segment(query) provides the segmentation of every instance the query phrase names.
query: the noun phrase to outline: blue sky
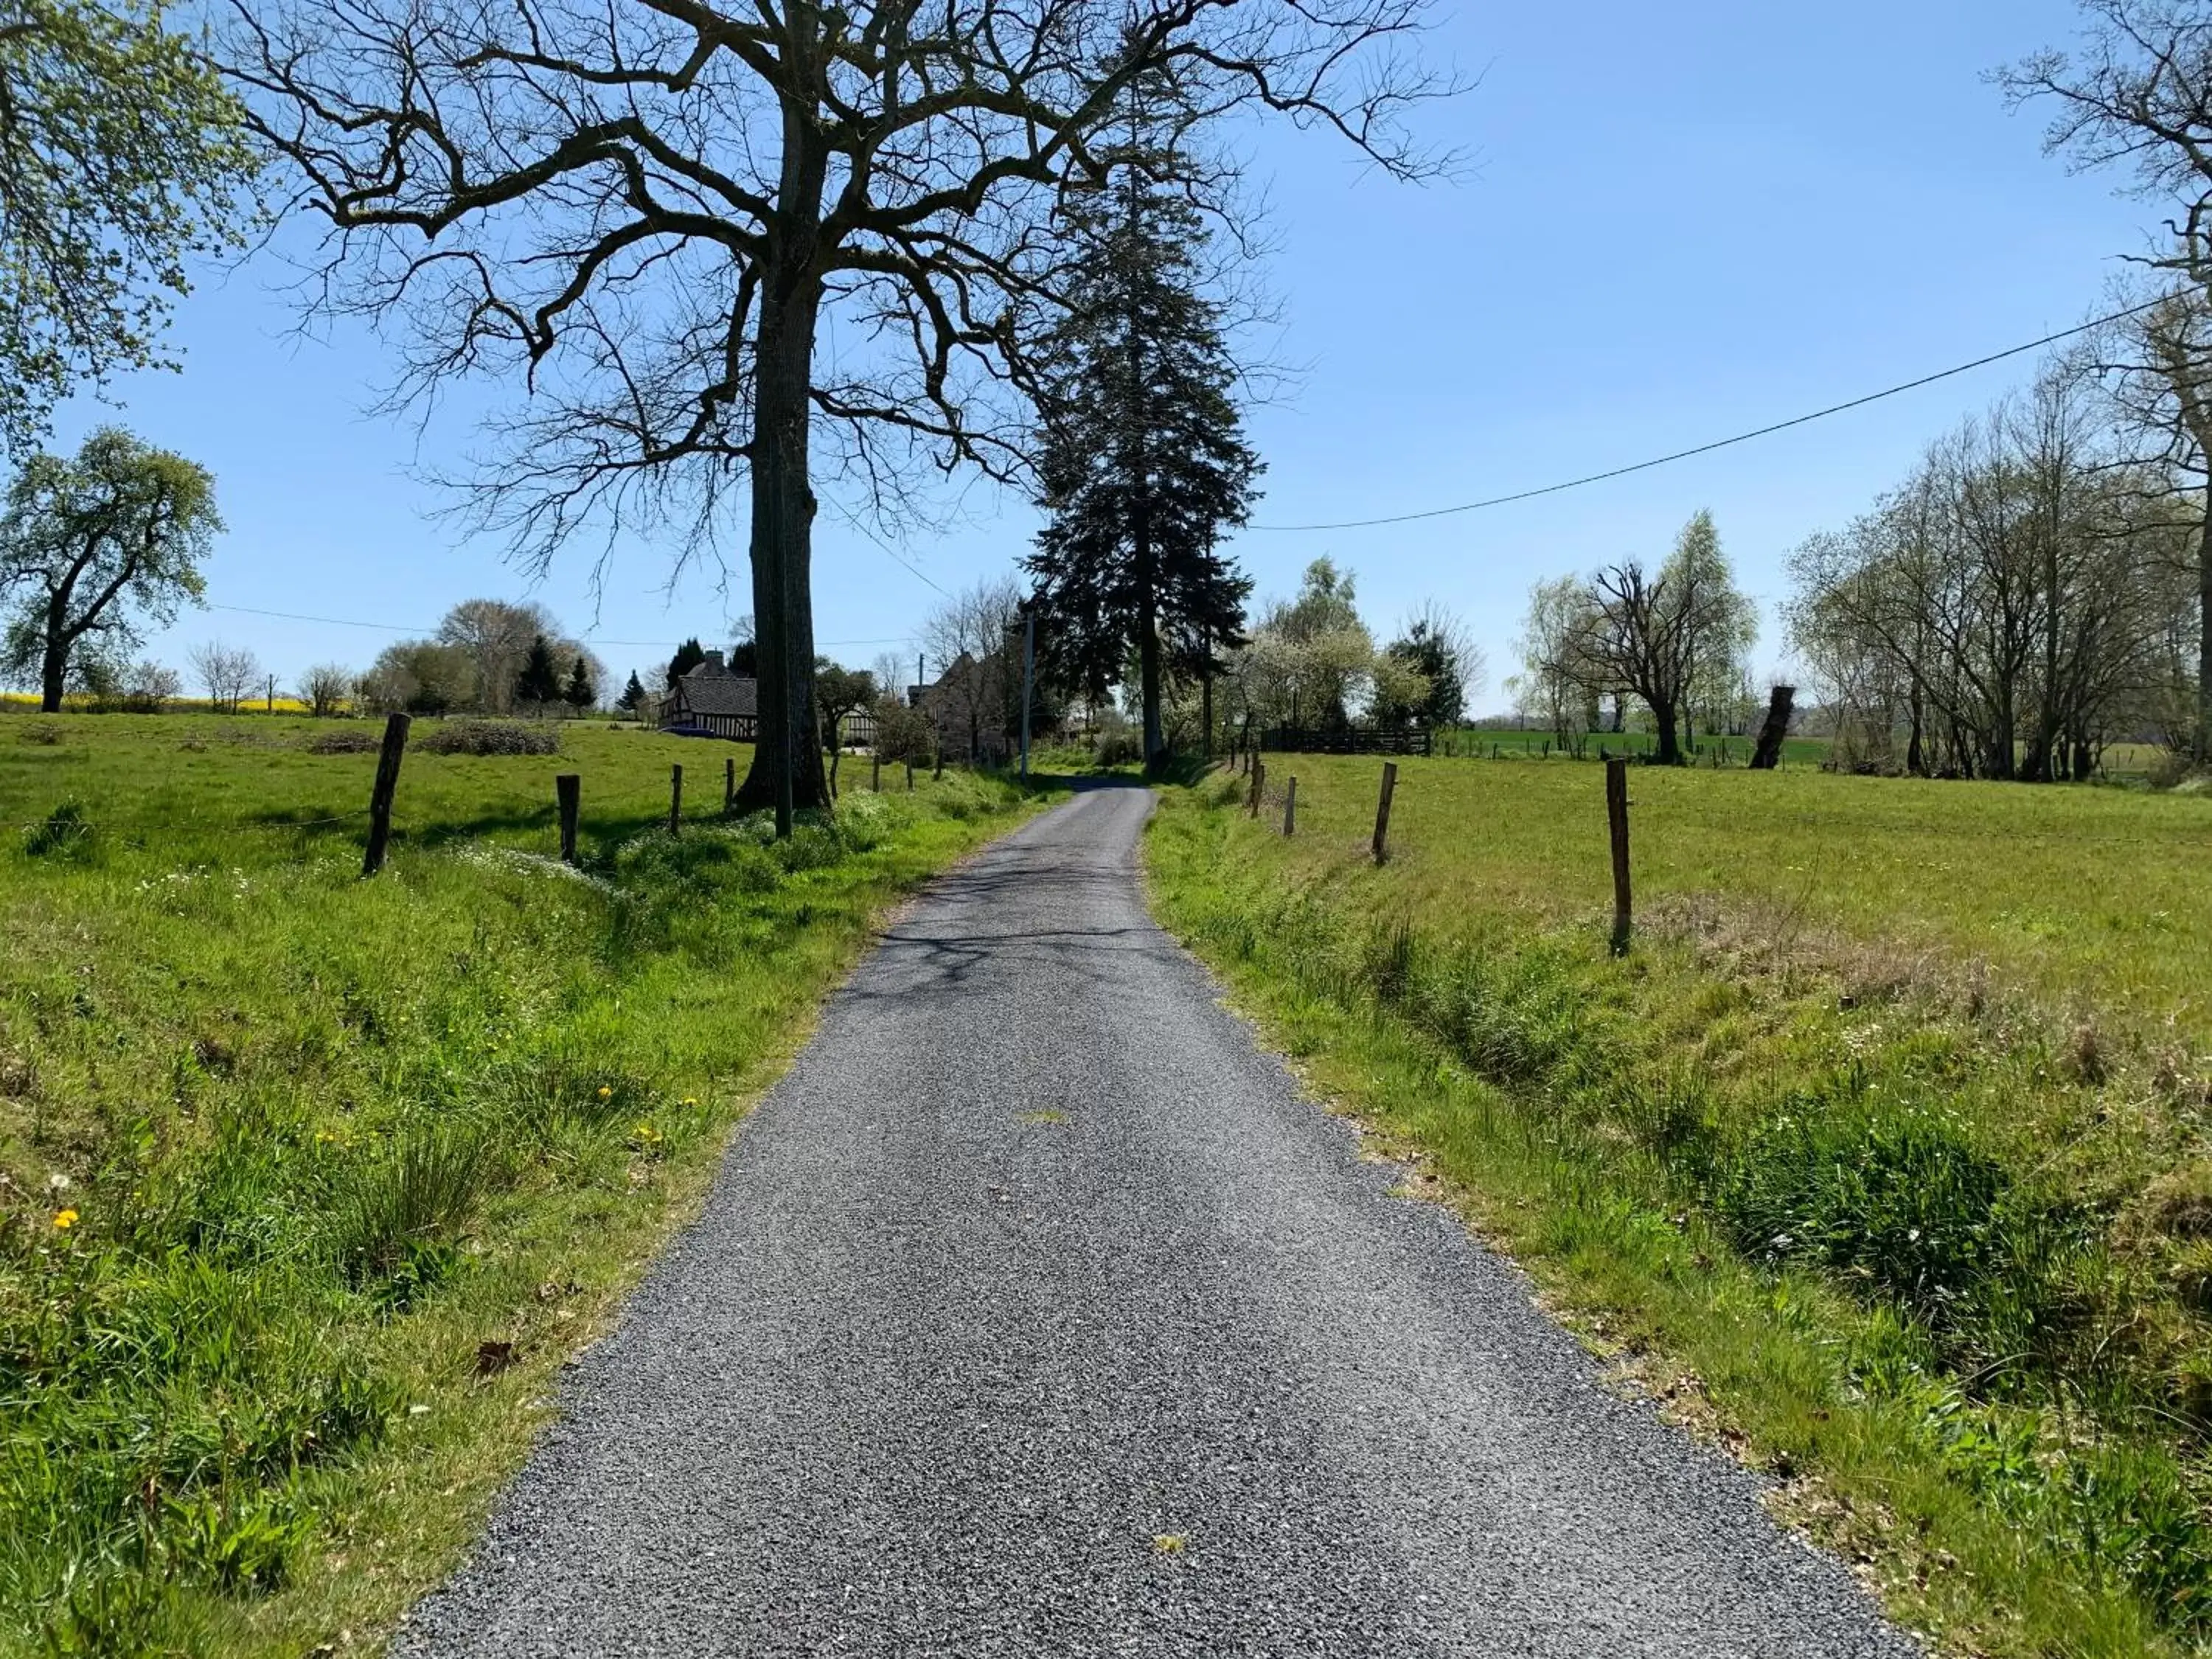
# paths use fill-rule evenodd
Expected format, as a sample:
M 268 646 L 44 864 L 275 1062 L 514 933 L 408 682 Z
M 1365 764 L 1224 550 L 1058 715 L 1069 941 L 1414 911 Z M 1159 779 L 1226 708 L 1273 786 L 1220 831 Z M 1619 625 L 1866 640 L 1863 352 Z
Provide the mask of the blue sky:
M 1425 133 L 1474 161 L 1458 182 L 1407 188 L 1381 179 L 1322 137 L 1271 130 L 1255 142 L 1277 246 L 1266 273 L 1284 319 L 1271 349 L 1305 368 L 1292 395 L 1250 413 L 1250 430 L 1269 467 L 1259 524 L 1308 524 L 1420 510 L 1552 483 L 1784 418 L 2070 325 L 2095 308 L 2120 255 L 2140 250 L 2153 210 L 2040 154 L 2040 117 L 2008 115 L 1984 71 L 2072 33 L 2071 0 L 1862 0 L 1855 7 L 1589 0 L 1578 7 L 1470 6 L 1450 14 L 1430 45 L 1481 79 L 1475 91 L 1425 114 Z M 532 588 L 489 540 L 469 541 L 434 513 L 447 499 L 415 471 L 468 439 L 465 412 L 448 412 L 421 451 L 411 423 L 367 412 L 392 359 L 367 332 L 301 339 L 283 265 L 265 259 L 204 284 L 179 311 L 185 373 L 123 384 L 121 411 L 73 404 L 56 435 L 63 445 L 111 418 L 210 466 L 228 529 L 207 570 L 215 604 L 422 629 L 459 598 L 530 592 L 593 640 L 617 671 L 654 662 L 685 634 L 715 639 L 745 602 L 741 547 L 732 547 L 732 599 L 697 576 L 670 587 L 665 550 L 623 547 L 595 607 L 585 548 Z M 1785 596 L 1783 559 L 1806 534 L 1846 519 L 1903 473 L 1925 441 L 2030 372 L 2021 359 L 1811 427 L 1638 477 L 1478 514 L 1327 534 L 1247 531 L 1234 547 L 1263 593 L 1288 592 L 1306 561 L 1326 552 L 1357 571 L 1363 609 L 1380 629 L 1430 596 L 1457 610 L 1488 653 L 1493 708 L 1530 582 L 1632 553 L 1662 556 L 1683 520 L 1709 507 L 1747 589 L 1771 604 Z M 860 665 L 908 643 L 939 594 L 878 547 L 824 514 L 816 535 L 817 635 L 834 655 Z M 281 678 L 324 659 L 364 665 L 392 633 L 215 610 L 189 614 L 154 650 L 173 662 L 208 635 L 251 646 Z M 900 556 L 945 590 L 1008 568 L 1035 526 L 1026 505 L 973 489 L 961 528 L 899 544 Z M 1780 627 L 1769 619 L 1754 666 L 1782 660 Z

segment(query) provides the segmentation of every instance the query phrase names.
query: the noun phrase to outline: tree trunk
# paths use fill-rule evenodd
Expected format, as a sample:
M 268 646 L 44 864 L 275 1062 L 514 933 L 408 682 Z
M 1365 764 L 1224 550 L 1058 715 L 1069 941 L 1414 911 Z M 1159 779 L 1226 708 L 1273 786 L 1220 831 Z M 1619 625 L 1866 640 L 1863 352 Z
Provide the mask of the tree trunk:
M 1657 739 L 1656 761 L 1662 765 L 1681 764 L 1682 754 L 1677 731 L 1678 715 L 1674 703 L 1654 702 L 1650 705 L 1656 729 Z
M 2200 764 L 2212 765 L 2212 487 L 2208 487 L 2207 514 L 2199 540 L 2200 635 L 2197 673 L 2197 716 L 2196 734 L 2196 757 Z
M 52 714 L 61 711 L 65 686 L 67 659 L 67 646 L 50 640 L 42 654 L 40 685 L 41 697 L 40 708 L 42 713 Z
M 816 504 L 808 479 L 811 368 L 822 287 L 811 267 L 825 161 L 800 120 L 787 118 L 781 207 L 757 305 L 750 479 L 750 554 L 759 665 L 756 750 L 736 804 L 741 811 L 775 808 L 779 835 L 789 835 L 793 811 L 830 805 L 816 709 L 811 596 L 811 526 Z
M 1750 763 L 1751 769 L 1773 769 L 1778 765 L 1792 716 L 1795 687 L 1778 684 L 1771 689 L 1769 707 Z

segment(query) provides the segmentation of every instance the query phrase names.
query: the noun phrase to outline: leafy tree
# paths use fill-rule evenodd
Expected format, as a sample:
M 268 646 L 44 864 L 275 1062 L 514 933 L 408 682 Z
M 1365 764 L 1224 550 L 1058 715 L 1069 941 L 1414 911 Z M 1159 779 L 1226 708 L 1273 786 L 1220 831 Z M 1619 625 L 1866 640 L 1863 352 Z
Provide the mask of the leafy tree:
M 1164 69 L 1188 83 L 1192 106 L 1216 117 L 1265 110 L 1340 132 L 1380 167 L 1403 177 L 1429 170 L 1403 137 L 1408 103 L 1450 87 L 1413 47 L 1429 0 L 1356 0 L 1320 9 L 1285 0 L 1210 7 L 1181 0 L 954 0 L 926 14 L 879 0 L 605 8 L 558 0 L 509 9 L 448 0 L 363 9 L 346 0 L 266 0 L 234 29 L 228 53 L 252 102 L 254 125 L 331 223 L 330 304 L 415 325 L 407 391 L 432 398 L 450 380 L 486 373 L 562 391 L 507 420 L 477 482 L 483 515 L 540 562 L 586 526 L 681 519 L 689 546 L 707 545 L 743 478 L 760 648 L 760 737 L 740 800 L 789 810 L 827 803 L 815 703 L 811 555 L 817 474 L 860 481 L 872 508 L 895 507 L 912 478 L 964 465 L 1009 479 L 1026 470 L 1021 337 L 1012 319 L 1032 301 L 1053 217 L 1099 173 L 1095 146 L 1131 82 Z M 817 340 L 842 319 L 875 343 L 817 366 Z
M 75 653 L 89 648 L 115 658 L 138 645 L 143 627 L 170 623 L 183 604 L 199 602 L 204 584 L 199 568 L 222 526 L 215 507 L 213 478 L 203 467 L 112 426 L 93 432 L 71 460 L 39 453 L 26 462 L 9 489 L 5 519 L 0 519 L 0 603 L 4 603 L 5 634 L 0 636 L 0 671 L 34 679 L 46 712 L 59 709 Z
M 586 659 L 580 653 L 574 660 L 573 668 L 562 694 L 564 699 L 572 708 L 580 714 L 588 711 L 596 701 L 597 694 Z
M 825 742 L 831 746 L 830 785 L 834 797 L 842 750 L 842 724 L 845 717 L 877 702 L 880 694 L 874 676 L 870 672 L 848 669 L 824 657 L 817 662 L 815 685 Z
M 1709 512 L 1700 512 L 1683 528 L 1674 552 L 1654 576 L 1633 557 L 1599 572 L 1585 587 L 1567 653 L 1590 693 L 1632 691 L 1651 713 L 1656 735 L 1656 759 L 1663 765 L 1683 762 L 1683 720 L 1692 697 L 1726 666 L 1730 681 L 1738 677 L 1741 655 L 1756 629 L 1751 606 L 1735 588 Z
M 383 650 L 356 689 L 364 703 L 380 713 L 401 709 L 412 714 L 441 714 L 467 704 L 474 682 L 475 665 L 468 652 L 459 647 L 427 640 L 395 642 Z
M 1059 286 L 1066 308 L 1042 338 L 1040 503 L 1052 516 L 1025 562 L 1046 623 L 1040 653 L 1048 678 L 1097 703 L 1134 660 L 1146 759 L 1163 756 L 1163 669 L 1210 683 L 1219 672 L 1216 651 L 1240 647 L 1250 583 L 1218 549 L 1222 532 L 1247 522 L 1262 465 L 1244 439 L 1233 392 L 1239 374 L 1223 337 L 1221 305 L 1204 290 L 1207 223 L 1188 198 L 1194 167 L 1177 147 L 1189 111 L 1167 75 L 1153 70 L 1127 87 L 1115 119 L 1127 136 L 1099 152 L 1103 187 L 1077 200 L 1064 215 L 1067 276 Z
M 435 636 L 437 642 L 458 647 L 467 653 L 473 668 L 473 687 L 459 700 L 486 714 L 506 714 L 514 700 L 519 676 L 534 640 L 541 636 L 557 646 L 562 630 L 553 617 L 543 605 L 481 598 L 464 600 L 453 606 L 441 621 Z
M 251 219 L 238 208 L 254 167 L 240 110 L 188 35 L 168 30 L 160 6 L 87 0 L 15 0 L 0 27 L 0 444 L 20 453 L 44 434 L 52 406 L 84 382 L 100 385 L 119 372 L 167 365 L 157 347 L 173 298 L 187 291 L 187 259 L 240 246 Z
M 541 707 L 560 699 L 562 694 L 562 680 L 550 646 L 543 634 L 535 636 L 515 682 L 515 695 L 520 702 Z
M 1376 717 L 1386 725 L 1418 724 L 1432 730 L 1456 725 L 1463 716 L 1468 692 L 1480 690 L 1483 676 L 1482 654 L 1455 617 L 1443 605 L 1432 600 L 1407 625 L 1405 632 L 1385 649 L 1388 656 L 1420 677 L 1426 691 L 1415 700 L 1395 701 L 1378 696 Z
M 636 672 L 634 669 L 630 673 L 626 684 L 615 706 L 623 712 L 635 714 L 647 696 Z
M 706 653 L 696 636 L 687 640 L 679 646 L 672 659 L 665 673 L 665 688 L 672 690 L 678 681 L 706 661 Z

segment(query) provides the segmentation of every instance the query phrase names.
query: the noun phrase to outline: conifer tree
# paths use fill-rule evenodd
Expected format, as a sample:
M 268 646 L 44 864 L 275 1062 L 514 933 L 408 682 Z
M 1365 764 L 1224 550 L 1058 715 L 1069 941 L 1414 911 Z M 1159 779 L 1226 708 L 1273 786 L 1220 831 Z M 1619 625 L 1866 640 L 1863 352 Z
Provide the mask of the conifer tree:
M 1244 439 L 1233 392 L 1238 374 L 1223 335 L 1223 306 L 1208 293 L 1203 264 L 1209 228 L 1189 199 L 1186 167 L 1175 135 L 1186 112 L 1169 76 L 1158 73 L 1134 82 L 1116 122 L 1121 141 L 1103 148 L 1104 185 L 1066 210 L 1060 294 L 1065 307 L 1038 342 L 1041 504 L 1052 515 L 1025 562 L 1045 619 L 1039 648 L 1050 678 L 1096 702 L 1135 664 L 1147 763 L 1163 757 L 1162 676 L 1170 672 L 1208 682 L 1218 671 L 1214 652 L 1239 647 L 1250 582 L 1218 548 L 1222 532 L 1247 521 L 1262 465 Z
M 579 713 L 588 710 L 595 702 L 597 693 L 589 674 L 586 659 L 580 653 L 575 660 L 573 670 L 562 695 L 566 702 Z
M 706 661 L 706 653 L 696 636 L 684 641 L 674 653 L 665 672 L 666 688 L 672 690 L 678 681 Z
M 625 713 L 635 713 L 644 700 L 647 694 L 636 672 L 632 670 L 623 690 L 617 701 L 616 707 Z
M 559 674 L 550 645 L 543 634 L 535 636 L 516 683 L 516 694 L 519 701 L 540 706 L 559 699 L 562 691 Z

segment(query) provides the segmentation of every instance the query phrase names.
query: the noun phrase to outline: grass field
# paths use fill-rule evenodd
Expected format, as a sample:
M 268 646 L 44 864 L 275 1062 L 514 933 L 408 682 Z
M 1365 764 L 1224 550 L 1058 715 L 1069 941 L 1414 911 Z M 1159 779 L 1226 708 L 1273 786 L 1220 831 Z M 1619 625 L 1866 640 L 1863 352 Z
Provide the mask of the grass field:
M 1958 1651 L 2051 1655 L 2199 1652 L 2212 1640 L 2212 799 L 2142 793 L 1638 767 L 1631 772 L 1639 933 L 1624 960 L 1607 950 L 1610 884 L 1600 767 L 1520 760 L 1402 762 L 1387 867 L 1368 858 L 1379 762 L 1270 755 L 1271 800 L 1260 821 L 1245 816 L 1236 778 L 1170 792 L 1148 848 L 1162 916 L 1218 968 L 1323 1091 L 1364 1115 L 1517 1257 L 1626 1375 L 1784 1479 L 1778 1502 L 1876 1574 L 1897 1611 Z M 1281 836 L 1280 793 L 1298 777 L 1297 836 Z
M 332 728 L 305 720 L 64 716 L 0 722 L 0 1654 L 146 1655 L 374 1652 L 398 1611 L 451 1566 L 544 1418 L 548 1381 L 702 1192 L 728 1127 L 804 1040 L 816 1001 L 854 959 L 880 907 L 1010 823 L 1025 803 L 1012 786 L 960 773 L 879 797 L 848 793 L 838 817 L 775 844 L 758 821 L 715 824 L 725 746 L 572 724 L 557 758 L 408 755 L 399 787 L 392 863 L 374 882 L 357 876 L 373 754 L 311 754 L 304 745 Z M 581 774 L 583 870 L 553 860 L 552 775 Z M 665 830 L 670 763 L 683 763 L 694 820 L 673 838 Z

